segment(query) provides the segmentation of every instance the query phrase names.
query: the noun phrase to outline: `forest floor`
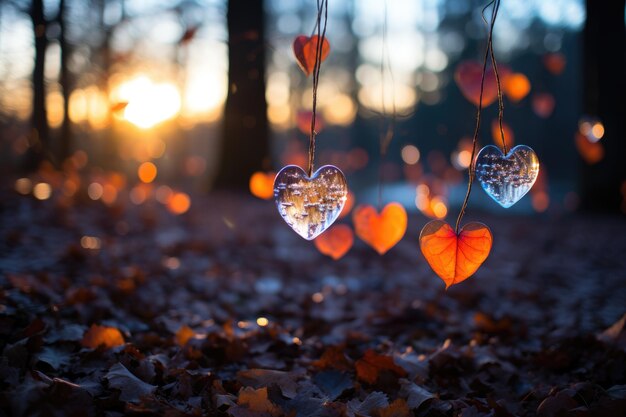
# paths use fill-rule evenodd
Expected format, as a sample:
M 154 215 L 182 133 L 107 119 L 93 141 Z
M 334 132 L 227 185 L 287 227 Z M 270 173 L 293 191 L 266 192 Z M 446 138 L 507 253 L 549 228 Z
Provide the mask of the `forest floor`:
M 84 198 L 67 202 L 56 198 L 40 201 L 4 190 L 0 194 L 0 414 L 20 416 L 120 415 L 301 416 L 626 416 L 626 218 L 579 215 L 507 217 L 471 212 L 466 217 L 488 223 L 495 237 L 491 255 L 475 276 L 445 292 L 443 282 L 431 271 L 418 250 L 418 234 L 426 218 L 410 215 L 406 238 L 382 257 L 360 241 L 338 262 L 324 256 L 285 225 L 272 203 L 234 195 L 193 196 L 190 212 L 175 217 L 156 202 L 108 206 Z

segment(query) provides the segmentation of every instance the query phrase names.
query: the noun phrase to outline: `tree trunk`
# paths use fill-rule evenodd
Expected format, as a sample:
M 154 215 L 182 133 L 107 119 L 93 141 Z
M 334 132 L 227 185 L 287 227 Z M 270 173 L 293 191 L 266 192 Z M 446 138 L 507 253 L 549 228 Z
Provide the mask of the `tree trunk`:
M 47 24 L 44 13 L 44 0 L 32 0 L 30 11 L 30 16 L 33 27 L 35 51 L 35 59 L 32 77 L 33 100 L 31 121 L 32 127 L 31 145 L 28 152 L 25 163 L 26 169 L 31 170 L 36 169 L 46 153 L 49 151 L 49 128 L 47 119 L 46 104 L 45 73 L 45 58 L 48 42 L 46 34 Z
M 63 118 L 60 136 L 56 154 L 58 163 L 62 163 L 70 154 L 72 146 L 72 141 L 71 122 L 69 116 L 69 101 L 72 89 L 71 82 L 71 77 L 68 66 L 69 57 L 71 53 L 70 46 L 67 39 L 67 24 L 66 17 L 68 13 L 68 9 L 66 0 L 60 0 L 59 4 L 58 21 L 60 31 L 59 35 L 60 53 L 60 84 L 62 89 L 63 101 Z
M 229 90 L 225 107 L 220 165 L 215 185 L 220 188 L 244 190 L 248 188 L 248 181 L 253 172 L 267 168 L 269 153 L 268 123 L 266 114 L 265 85 L 265 60 L 263 0 L 229 0 L 227 14 L 229 38 Z
M 592 211 L 619 211 L 622 204 L 621 188 L 626 180 L 626 164 L 623 160 L 626 155 L 626 131 L 625 127 L 626 103 L 623 98 L 625 87 L 626 62 L 625 58 L 626 44 L 626 34 L 624 22 L 624 0 L 605 1 L 587 0 L 586 4 L 587 16 L 584 32 L 583 80 L 584 86 L 584 112 L 588 115 L 598 117 L 605 126 L 605 134 L 600 143 L 604 146 L 605 154 L 604 159 L 594 165 L 583 165 L 581 179 L 581 209 Z

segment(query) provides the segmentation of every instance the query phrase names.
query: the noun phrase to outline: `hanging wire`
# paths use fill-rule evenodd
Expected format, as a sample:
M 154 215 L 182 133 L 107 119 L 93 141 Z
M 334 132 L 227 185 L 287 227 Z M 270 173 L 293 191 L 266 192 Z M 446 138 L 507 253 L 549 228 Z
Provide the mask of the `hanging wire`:
M 501 136 L 503 153 L 506 155 L 508 153 L 503 126 L 503 114 L 504 108 L 502 96 L 502 92 L 500 78 L 493 48 L 493 43 L 491 40 L 488 44 L 491 57 L 491 61 L 493 70 L 495 75 L 497 86 L 498 108 L 498 119 L 500 134 Z M 494 5 L 492 11 L 492 28 L 499 10 L 500 6 L 500 0 L 495 0 Z M 482 16 L 483 20 L 487 25 L 487 22 L 484 16 L 484 9 Z
M 484 56 L 479 99 L 476 116 L 476 124 L 472 142 L 472 150 L 470 164 L 468 168 L 469 174 L 468 186 L 465 197 L 456 222 L 455 233 L 458 234 L 461 221 L 465 213 L 471 192 L 475 174 L 475 157 L 478 138 L 480 128 L 485 77 L 488 59 L 493 47 L 492 42 L 493 30 L 495 23 L 500 2 L 500 0 L 492 0 L 482 10 L 483 21 L 489 26 L 487 44 Z M 500 126 L 503 143 L 504 146 L 504 135 L 502 129 L 502 121 L 501 117 L 503 108 L 502 103 L 499 79 L 496 72 L 496 77 L 498 81 L 498 89 Z M 488 24 L 484 16 L 485 10 L 493 5 L 492 11 L 491 20 Z M 492 59 L 492 63 L 495 71 L 497 71 L 495 64 L 495 59 L 491 53 Z
M 317 41 L 314 67 L 313 72 L 313 81 L 312 94 L 313 98 L 312 109 L 311 126 L 309 146 L 308 174 L 310 178 L 313 175 L 314 165 L 316 130 L 316 118 L 317 94 L 322 56 L 323 44 L 325 38 L 328 16 L 328 0 L 318 0 L 317 5 L 317 21 L 316 25 L 317 31 Z M 324 15 L 323 30 L 320 32 L 321 26 L 322 14 Z

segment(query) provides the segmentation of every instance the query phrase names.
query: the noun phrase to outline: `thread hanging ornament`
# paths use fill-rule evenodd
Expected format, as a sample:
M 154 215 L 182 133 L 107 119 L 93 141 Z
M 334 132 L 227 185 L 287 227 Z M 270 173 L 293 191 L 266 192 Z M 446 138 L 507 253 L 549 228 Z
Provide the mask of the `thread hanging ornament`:
M 382 109 L 379 144 L 380 148 L 380 157 L 378 179 L 378 204 L 377 208 L 371 205 L 363 204 L 356 207 L 353 213 L 353 222 L 357 236 L 376 251 L 379 255 L 383 255 L 393 247 L 404 237 L 408 222 L 408 217 L 404 206 L 397 202 L 391 202 L 383 207 L 383 188 L 384 184 L 383 171 L 384 163 L 387 152 L 393 138 L 396 118 L 395 93 L 391 90 L 392 115 L 390 119 L 387 118 L 387 111 L 385 103 L 385 73 L 387 73 L 393 87 L 394 81 L 387 41 L 387 5 L 385 1 L 382 30 L 382 47 L 380 71 L 381 77 L 381 105 Z
M 493 0 L 482 9 L 483 19 L 488 26 L 488 37 L 483 62 L 476 116 L 476 123 L 472 143 L 472 152 L 468 172 L 469 176 L 466 194 L 456 222 L 454 230 L 446 221 L 436 220 L 427 223 L 422 229 L 419 240 L 421 252 L 433 270 L 445 283 L 446 289 L 467 279 L 476 272 L 489 255 L 493 241 L 493 236 L 488 226 L 478 222 L 471 222 L 460 228 L 461 222 L 467 208 L 475 174 L 475 161 L 478 136 L 480 129 L 487 64 L 492 47 L 493 30 L 500 0 Z M 491 19 L 489 24 L 484 17 L 485 10 L 493 4 Z M 501 93 L 498 80 L 499 109 L 502 113 L 501 98 Z M 501 123 L 500 128 L 503 140 L 503 146 L 505 146 Z M 492 65 L 495 60 L 492 53 Z
M 539 160 L 533 149 L 525 145 L 519 145 L 507 151 L 505 136 L 503 125 L 503 112 L 504 108 L 500 78 L 498 68 L 493 49 L 492 37 L 490 32 L 487 48 L 487 52 L 491 57 L 491 63 L 497 86 L 498 112 L 498 119 L 499 129 L 502 141 L 502 150 L 493 145 L 487 145 L 480 150 L 475 160 L 475 175 L 482 188 L 490 197 L 504 208 L 508 208 L 515 204 L 532 188 L 539 174 Z M 493 0 L 491 27 L 491 32 L 500 6 L 500 0 Z
M 301 167 L 294 165 L 286 166 L 278 172 L 274 181 L 274 198 L 280 215 L 293 230 L 307 240 L 312 240 L 329 228 L 338 217 L 342 210 L 346 200 L 348 192 L 347 180 L 341 170 L 333 165 L 325 165 L 314 171 L 314 165 L 316 130 L 316 117 L 317 95 L 321 62 L 328 55 L 329 45 L 325 38 L 328 15 L 328 0 L 320 0 L 318 4 L 316 26 L 317 34 L 308 39 L 298 37 L 294 43 L 294 50 L 299 65 L 307 75 L 311 72 L 313 80 L 313 96 L 307 173 Z M 310 57 L 314 48 L 315 53 L 312 70 L 310 68 Z M 296 44 L 300 45 L 300 49 L 296 49 Z M 307 59 L 301 61 L 302 56 Z M 298 51 L 302 52 L 300 57 Z

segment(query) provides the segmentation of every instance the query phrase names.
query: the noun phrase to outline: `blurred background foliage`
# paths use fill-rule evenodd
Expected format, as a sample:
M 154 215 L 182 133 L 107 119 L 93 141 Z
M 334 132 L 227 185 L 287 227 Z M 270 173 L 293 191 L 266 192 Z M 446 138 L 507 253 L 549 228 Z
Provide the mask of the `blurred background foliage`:
M 311 82 L 296 65 L 291 46 L 296 35 L 313 33 L 317 3 L 303 0 L 6 0 L 0 3 L 0 144 L 3 176 L 12 180 L 17 192 L 43 199 L 80 193 L 111 206 L 123 197 L 135 205 L 153 198 L 179 212 L 190 205 L 193 192 L 224 188 L 245 190 L 254 171 L 272 172 L 289 163 L 305 166 L 312 97 Z M 430 217 L 445 217 L 450 206 L 460 205 L 470 155 L 476 108 L 461 92 L 469 83 L 461 80 L 463 65 L 482 59 L 487 31 L 481 17 L 482 2 L 459 0 L 418 0 L 406 1 L 349 0 L 329 2 L 328 32 L 332 52 L 322 66 L 319 89 L 317 165 L 332 163 L 344 170 L 358 201 L 374 201 L 379 177 L 385 184 L 384 200 L 395 200 Z M 512 209 L 519 212 L 572 211 L 582 206 L 626 212 L 626 185 L 624 171 L 624 103 L 616 95 L 624 89 L 624 1 L 595 5 L 579 0 L 508 0 L 503 2 L 494 32 L 495 53 L 504 75 L 506 132 L 511 143 L 531 145 L 542 160 L 541 176 L 531 195 Z M 482 146 L 497 140 L 497 105 L 485 108 L 480 140 Z M 386 158 L 380 157 L 379 138 L 394 119 L 394 135 Z M 474 193 L 472 204 L 496 210 L 483 193 Z M 382 43 L 385 15 L 387 19 L 387 42 Z M 390 60 L 381 70 L 384 47 Z

